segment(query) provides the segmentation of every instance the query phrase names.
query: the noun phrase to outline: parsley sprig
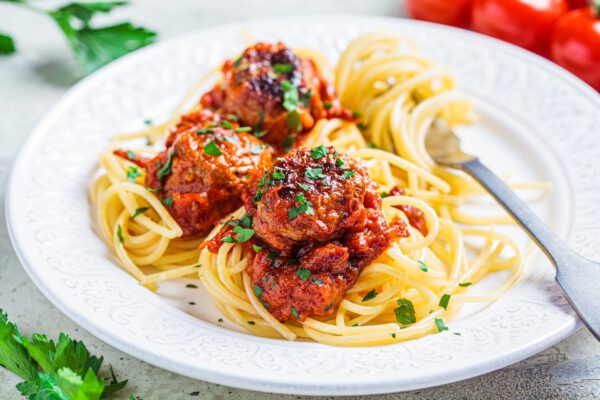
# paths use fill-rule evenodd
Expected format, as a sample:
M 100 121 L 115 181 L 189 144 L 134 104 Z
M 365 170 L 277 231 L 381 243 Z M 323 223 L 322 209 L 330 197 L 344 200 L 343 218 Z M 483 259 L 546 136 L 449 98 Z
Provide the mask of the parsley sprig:
M 62 332 L 56 342 L 41 334 L 33 334 L 31 338 L 21 335 L 16 325 L 8 321 L 7 315 L 0 308 L 0 365 L 20 376 L 24 381 L 18 384 L 17 388 L 23 396 L 33 399 L 72 400 L 70 399 L 96 400 L 114 393 L 124 388 L 128 380 L 118 381 L 110 365 L 109 367 L 110 382 L 99 373 L 104 359 L 90 354 L 84 343 L 72 339 Z
M 128 4 L 128 1 L 102 1 L 81 3 L 77 2 L 70 3 L 58 8 L 49 10 L 40 8 L 26 0 L 8 0 L 13 4 L 51 17 L 63 33 L 79 67 L 84 74 L 89 74 L 104 65 L 130 52 L 152 43 L 156 38 L 156 33 L 145 28 L 136 26 L 129 22 L 125 22 L 106 26 L 94 26 L 92 21 L 96 15 L 109 13 L 114 9 Z M 0 54 L 11 54 L 17 51 L 13 38 L 8 35 L 0 33 Z

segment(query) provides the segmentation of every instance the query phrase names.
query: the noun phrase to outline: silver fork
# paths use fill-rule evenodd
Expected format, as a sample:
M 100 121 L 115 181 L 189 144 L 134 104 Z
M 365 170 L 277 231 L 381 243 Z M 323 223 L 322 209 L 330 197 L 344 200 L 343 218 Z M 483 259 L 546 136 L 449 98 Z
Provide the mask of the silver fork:
M 480 183 L 529 235 L 534 242 L 542 249 L 556 269 L 556 280 L 573 308 L 583 322 L 596 338 L 600 341 L 600 264 L 587 259 L 578 254 L 572 249 L 517 196 L 509 187 L 475 157 L 462 151 L 460 147 L 460 140 L 447 125 L 438 121 L 431 127 L 426 136 L 425 145 L 429 154 L 435 162 L 443 166 L 458 169 L 467 173 Z

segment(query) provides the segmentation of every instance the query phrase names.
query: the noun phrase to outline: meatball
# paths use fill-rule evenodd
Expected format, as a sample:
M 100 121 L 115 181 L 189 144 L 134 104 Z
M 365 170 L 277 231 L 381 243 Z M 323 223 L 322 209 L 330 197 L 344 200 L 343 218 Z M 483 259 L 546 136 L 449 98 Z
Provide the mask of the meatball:
M 381 254 L 394 238 L 409 236 L 406 226 L 400 219 L 388 224 L 381 210 L 381 199 L 377 191 L 378 185 L 372 181 L 359 162 L 330 148 L 320 146 L 313 149 L 297 148 L 276 162 L 263 176 L 259 183 L 248 187 L 242 195 L 246 210 L 251 218 L 255 235 L 251 242 L 254 255 L 247 269 L 260 299 L 274 316 L 281 321 L 292 319 L 304 320 L 308 315 L 325 316 L 334 312 L 347 290 L 357 279 L 361 269 Z
M 206 235 L 214 225 L 223 217 L 241 206 L 241 193 L 246 186 L 254 184 L 260 179 L 264 170 L 272 163 L 272 151 L 268 146 L 252 135 L 243 132 L 237 133 L 227 124 L 203 121 L 200 125 L 190 124 L 187 130 L 180 129 L 176 135 L 171 135 L 171 146 L 146 163 L 146 185 L 157 194 L 182 229 L 185 237 Z
M 203 106 L 236 114 L 244 124 L 255 129 L 255 134 L 272 145 L 280 152 L 289 150 L 298 136 L 312 128 L 317 119 L 338 116 L 353 119 L 352 113 L 340 107 L 332 86 L 322 78 L 312 60 L 298 57 L 282 43 L 273 44 L 265 43 L 258 43 L 246 49 L 236 61 L 229 60 L 222 66 L 223 80 L 212 91 L 204 95 L 201 102 Z

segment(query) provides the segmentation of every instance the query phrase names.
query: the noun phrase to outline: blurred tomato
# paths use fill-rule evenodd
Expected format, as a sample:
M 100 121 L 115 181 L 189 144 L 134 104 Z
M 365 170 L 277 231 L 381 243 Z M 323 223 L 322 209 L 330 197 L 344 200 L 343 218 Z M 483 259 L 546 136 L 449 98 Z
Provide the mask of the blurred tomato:
M 575 8 L 580 8 L 589 6 L 590 2 L 589 0 L 569 0 L 568 3 L 569 1 L 570 8 L 574 9 Z
M 596 1 L 596 11 L 591 7 L 577 9 L 570 12 L 561 17 L 556 24 L 552 38 L 551 55 L 552 60 L 578 76 L 600 92 L 600 1 Z
M 472 26 L 476 31 L 507 41 L 546 56 L 548 52 L 550 34 L 556 19 L 568 10 L 567 0 L 474 0 L 472 15 Z
M 473 0 L 407 0 L 407 5 L 409 13 L 413 18 L 433 22 L 461 27 L 468 27 L 470 19 L 471 7 Z

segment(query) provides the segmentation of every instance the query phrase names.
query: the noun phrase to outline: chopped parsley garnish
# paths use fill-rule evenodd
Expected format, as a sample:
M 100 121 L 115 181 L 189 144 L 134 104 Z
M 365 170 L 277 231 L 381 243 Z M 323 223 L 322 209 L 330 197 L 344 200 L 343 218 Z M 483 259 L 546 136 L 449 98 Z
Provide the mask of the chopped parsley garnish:
M 458 286 L 463 287 L 467 287 L 471 285 L 473 283 L 469 282 L 462 282 L 458 284 Z
M 165 164 L 161 169 L 157 171 L 157 176 L 160 180 L 161 179 L 166 176 L 168 176 L 171 172 L 172 161 L 174 153 L 172 149 L 168 154 L 167 162 Z
M 352 115 L 353 117 L 358 118 L 363 118 L 363 116 L 360 112 L 354 111 L 353 110 Z
M 220 125 L 225 128 L 228 129 L 232 129 L 233 126 L 232 125 L 229 121 L 225 120 L 224 120 L 220 122 Z
M 243 54 L 242 54 L 235 60 L 234 60 L 232 64 L 234 68 L 238 68 L 240 65 L 243 59 Z
M 169 196 L 169 197 L 164 198 L 162 201 L 163 204 L 170 207 L 171 206 L 173 205 L 173 198 Z
M 202 265 L 200 264 L 195 265 L 193 268 L 197 268 L 195 269 L 201 268 Z
M 199 134 L 205 134 L 214 133 L 214 129 L 206 128 L 200 128 L 199 130 L 198 128 L 196 132 Z
M 221 318 L 219 318 L 218 321 L 219 323 L 223 323 L 225 321 Z
M 246 322 L 250 325 L 255 325 L 255 322 L 251 320 Z
M 357 172 L 354 170 L 349 170 L 351 171 L 347 171 L 342 174 L 341 179 L 347 179 L 354 175 Z
M 332 309 L 333 307 L 333 303 L 331 303 L 331 304 L 325 307 L 324 311 L 328 311 Z
M 263 174 L 263 175 L 260 182 L 259 181 L 258 187 L 263 187 L 265 185 L 268 174 L 268 173 L 266 170 Z
M 309 277 L 311 273 L 310 270 L 309 270 L 305 268 L 298 268 L 297 272 L 295 273 L 299 276 L 301 280 L 305 281 Z
M 260 252 L 263 248 L 264 247 L 254 244 L 252 244 L 252 247 L 255 252 Z
M 445 309 L 447 309 L 451 296 L 450 294 L 445 294 L 440 298 L 439 305 L 439 306 Z
M 378 149 L 378 147 L 373 143 L 368 143 L 367 147 L 370 149 Z
M 375 289 L 373 289 L 367 293 L 363 298 L 361 301 L 362 302 L 364 302 L 372 299 L 376 297 L 378 294 Z
M 343 160 L 341 158 L 337 158 L 336 160 L 336 164 L 340 166 L 345 164 Z
M 396 338 L 396 333 L 393 333 L 391 334 L 392 338 Z
M 294 135 L 289 135 L 284 139 L 283 146 L 283 150 L 286 152 L 288 152 L 292 147 L 296 139 L 296 136 Z
M 288 117 L 288 126 L 297 130 L 300 130 L 302 127 L 299 114 L 298 113 L 299 94 L 296 86 L 289 81 L 285 80 L 279 83 L 284 95 L 283 100 L 283 107 L 289 112 Z
M 382 199 L 390 196 L 390 194 L 386 192 L 382 192 L 381 194 L 380 192 L 380 196 Z
M 254 285 L 253 290 L 254 294 L 256 297 L 260 297 L 262 294 L 264 290 L 263 288 L 257 285 Z
M 139 207 L 141 208 L 137 208 L 132 215 L 131 218 L 132 219 L 136 218 L 137 216 L 149 210 L 151 208 L 147 207 Z
M 184 287 L 188 288 L 197 289 L 198 287 L 197 285 L 193 284 L 189 283 L 191 284 L 186 284 L 186 286 Z
M 143 187 L 148 191 L 153 193 L 162 191 L 162 189 L 160 188 L 157 189 L 148 187 L 148 186 Z
M 323 174 L 323 169 L 321 168 L 316 168 L 312 169 L 307 169 L 305 172 L 305 176 L 310 179 L 314 179 L 314 180 L 326 178 L 326 175 Z
M 121 225 L 119 224 L 117 227 L 117 236 L 121 244 L 124 244 L 124 238 Z
M 288 213 L 288 219 L 291 220 L 303 213 L 306 213 L 310 215 L 315 215 L 314 210 L 311 203 L 306 201 L 303 194 L 297 194 L 295 198 L 300 204 L 300 206 L 291 208 Z
M 277 180 L 281 180 L 285 178 L 285 175 L 281 167 L 275 167 L 272 176 L 272 178 Z
M 288 117 L 288 127 L 299 131 L 302 127 L 301 123 L 300 116 L 297 110 L 293 110 L 295 111 L 290 111 Z
M 204 153 L 208 155 L 214 156 L 218 156 L 222 155 L 222 152 L 214 141 L 210 141 L 204 148 Z
M 237 234 L 237 241 L 238 243 L 242 243 L 247 241 L 254 236 L 254 231 L 253 229 L 238 227 L 233 228 L 233 232 Z
M 253 128 L 249 127 L 245 126 L 247 127 L 242 127 L 234 129 L 234 132 L 237 133 L 246 132 L 250 132 L 252 129 Z
M 299 100 L 305 108 L 308 108 L 310 105 L 310 101 L 312 97 L 312 89 L 309 89 L 307 92 L 300 94 Z
M 321 145 L 311 150 L 311 157 L 316 160 L 320 159 L 328 155 L 329 151 L 325 146 Z
M 129 150 L 127 150 L 126 153 L 127 157 L 131 160 L 137 160 L 137 156 L 136 155 L 133 151 Z
M 236 241 L 231 235 L 227 235 L 221 239 L 222 242 L 227 243 L 236 243 Z
M 261 198 L 263 194 L 263 190 L 258 190 L 254 197 L 252 199 L 253 202 L 258 202 Z
M 137 178 L 141 176 L 141 172 L 140 172 L 138 167 L 136 166 L 129 166 L 127 173 L 127 178 L 129 182 L 134 183 L 135 183 L 136 179 Z
M 310 191 L 310 186 L 306 184 L 302 183 L 298 183 L 298 186 L 304 190 L 308 191 L 309 189 Z
M 428 272 L 428 268 L 426 264 L 422 261 L 420 260 L 418 261 L 419 267 L 423 272 Z
M 435 323 L 439 332 L 441 332 L 445 330 L 448 330 L 448 328 L 445 324 L 443 320 L 444 319 L 435 318 Z
M 414 307 L 411 301 L 400 297 L 397 301 L 399 307 L 395 308 L 394 311 L 396 315 L 396 319 L 398 323 L 405 325 L 411 324 L 416 322 L 416 317 Z
M 297 319 L 299 319 L 300 318 L 298 313 L 294 307 L 292 305 L 291 308 L 291 312 L 293 316 Z
M 260 155 L 264 147 L 262 146 L 264 145 L 255 145 L 251 147 L 250 152 L 255 155 Z
M 459 336 L 463 335 L 459 332 L 453 332 L 453 335 Z
M 326 110 L 328 110 L 334 105 L 330 102 L 328 101 L 324 101 L 326 102 L 323 102 L 323 105 Z
M 153 120 L 149 118 L 147 120 L 146 118 L 143 122 L 145 125 L 149 126 L 153 125 Z
M 274 70 L 279 73 L 283 73 L 286 74 L 292 71 L 294 67 L 293 66 L 292 64 L 287 63 L 285 64 L 274 64 L 273 67 Z
M 194 302 L 188 302 L 188 304 L 194 306 L 192 305 L 196 305 L 196 303 Z

